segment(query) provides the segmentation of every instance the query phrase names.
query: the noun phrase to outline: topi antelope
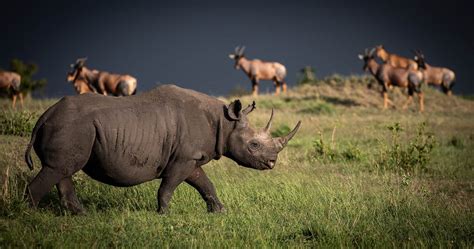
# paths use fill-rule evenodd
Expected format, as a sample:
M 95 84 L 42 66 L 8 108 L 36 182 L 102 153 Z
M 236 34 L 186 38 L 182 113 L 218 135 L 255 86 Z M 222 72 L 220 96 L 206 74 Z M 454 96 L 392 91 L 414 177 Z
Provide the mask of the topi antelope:
M 80 94 L 90 92 L 99 93 L 105 95 L 111 94 L 115 96 L 127 96 L 136 94 L 137 81 L 134 77 L 127 75 L 112 74 L 107 72 L 95 70 L 91 70 L 84 66 L 87 58 L 81 58 L 76 60 L 76 63 L 70 65 L 72 71 L 68 72 L 67 77 L 67 82 L 72 82 L 76 90 Z
M 245 74 L 249 77 L 252 82 L 252 94 L 257 97 L 258 93 L 258 85 L 260 80 L 273 80 L 275 87 L 275 95 L 279 95 L 280 91 L 280 86 L 282 87 L 282 91 L 286 94 L 287 86 L 284 80 L 286 76 L 286 70 L 285 66 L 277 62 L 264 62 L 258 59 L 249 60 L 245 57 L 244 53 L 245 47 L 241 47 L 237 46 L 233 54 L 229 54 L 229 57 L 235 61 L 235 69 L 242 69 Z
M 435 67 L 425 63 L 425 59 L 424 56 L 420 50 L 414 50 L 415 56 L 414 58 L 417 63 L 424 66 L 423 70 L 421 70 L 423 74 L 425 84 L 430 84 L 436 86 L 440 86 L 444 93 L 448 95 L 448 96 L 452 95 L 452 88 L 455 83 L 455 73 L 451 70 L 447 68 L 441 67 Z
M 14 72 L 4 71 L 0 71 L 0 88 L 8 90 L 11 89 L 13 97 L 12 106 L 14 108 L 15 108 L 17 96 L 18 97 L 20 98 L 21 105 L 23 108 L 23 96 L 21 92 L 20 91 L 21 77 L 18 73 Z
M 418 94 L 420 107 L 420 112 L 424 112 L 424 97 L 421 88 L 423 77 L 422 72 L 412 69 L 396 68 L 389 64 L 384 64 L 380 65 L 375 61 L 374 56 L 375 48 L 369 52 L 366 48 L 364 55 L 359 54 L 358 58 L 364 61 L 364 71 L 369 71 L 382 86 L 382 93 L 384 100 L 384 109 L 386 109 L 389 101 L 388 98 L 387 91 L 391 85 L 403 88 L 408 88 L 408 92 L 409 96 L 403 107 L 405 110 L 413 100 L 413 93 L 415 92 Z
M 393 67 L 395 67 L 407 69 L 412 69 L 417 70 L 418 68 L 418 64 L 414 60 L 394 54 L 388 53 L 383 46 L 384 45 L 379 45 L 375 47 L 377 57 L 379 57 L 383 62 L 392 66 Z
M 95 87 L 91 84 L 90 84 L 84 79 L 76 79 L 73 84 L 74 87 L 77 93 L 81 94 L 86 93 L 99 93 Z

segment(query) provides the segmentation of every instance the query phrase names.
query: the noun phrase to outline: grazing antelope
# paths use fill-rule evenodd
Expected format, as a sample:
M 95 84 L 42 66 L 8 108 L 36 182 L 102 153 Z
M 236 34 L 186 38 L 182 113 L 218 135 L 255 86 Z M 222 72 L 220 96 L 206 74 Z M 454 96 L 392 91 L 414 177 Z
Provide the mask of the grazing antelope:
M 430 84 L 436 86 L 440 86 L 444 93 L 451 97 L 452 93 L 452 88 L 455 83 L 455 73 L 451 70 L 447 68 L 441 67 L 435 67 L 425 63 L 425 59 L 424 56 L 420 50 L 414 50 L 415 55 L 414 58 L 417 63 L 424 66 L 423 70 L 421 70 L 423 74 L 425 84 Z
M 11 89 L 13 97 L 12 106 L 12 108 L 15 108 L 17 96 L 18 97 L 20 98 L 21 105 L 23 108 L 23 96 L 21 92 L 20 91 L 21 77 L 18 73 L 6 71 L 0 71 L 0 88 L 5 89 Z
M 73 84 L 74 87 L 77 93 L 81 94 L 90 92 L 91 93 L 99 93 L 95 87 L 94 86 L 83 79 L 76 79 Z
M 127 75 L 112 74 L 107 72 L 95 70 L 91 70 L 84 66 L 87 58 L 81 58 L 76 60 L 76 63 L 70 65 L 72 71 L 68 72 L 67 77 L 67 82 L 72 82 L 77 92 L 81 94 L 89 92 L 99 93 L 105 95 L 111 94 L 115 96 L 127 96 L 136 94 L 137 81 L 134 77 Z
M 280 86 L 282 87 L 282 91 L 286 94 L 287 86 L 284 80 L 286 76 L 286 70 L 285 66 L 277 62 L 264 62 L 258 59 L 249 60 L 245 58 L 244 53 L 245 47 L 241 47 L 237 46 L 233 54 L 229 54 L 229 57 L 235 61 L 235 69 L 242 69 L 245 74 L 249 77 L 252 82 L 252 94 L 257 97 L 258 93 L 258 85 L 260 80 L 273 80 L 275 87 L 275 95 L 279 95 L 280 91 Z
M 414 60 L 394 54 L 388 53 L 383 46 L 384 45 L 377 45 L 375 48 L 377 57 L 379 57 L 383 62 L 392 66 L 393 67 L 397 67 L 407 69 L 412 69 L 417 70 L 418 68 L 418 64 Z
M 383 88 L 382 93 L 384 100 L 384 109 L 386 109 L 389 101 L 387 91 L 391 85 L 403 88 L 408 88 L 409 96 L 402 109 L 406 109 L 413 100 L 413 93 L 415 92 L 418 94 L 420 107 L 420 112 L 424 112 L 424 97 L 421 88 L 423 77 L 422 72 L 412 69 L 396 68 L 389 64 L 385 64 L 379 65 L 374 58 L 374 53 L 375 49 L 373 49 L 369 52 L 366 48 L 364 55 L 359 54 L 358 58 L 364 61 L 364 71 L 369 71 Z

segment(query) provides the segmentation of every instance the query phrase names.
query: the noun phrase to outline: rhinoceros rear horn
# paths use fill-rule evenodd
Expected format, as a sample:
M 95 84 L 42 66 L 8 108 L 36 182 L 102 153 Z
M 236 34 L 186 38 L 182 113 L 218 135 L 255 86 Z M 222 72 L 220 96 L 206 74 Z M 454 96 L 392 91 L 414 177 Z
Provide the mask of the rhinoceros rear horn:
M 295 127 L 290 133 L 283 137 L 280 137 L 276 138 L 279 146 L 280 152 L 287 144 L 294 136 L 299 129 L 300 125 L 301 125 L 301 121 L 298 121 L 297 125 Z
M 272 122 L 274 111 L 272 107 L 271 115 L 269 120 L 267 124 L 264 129 L 264 132 L 269 133 L 272 123 Z

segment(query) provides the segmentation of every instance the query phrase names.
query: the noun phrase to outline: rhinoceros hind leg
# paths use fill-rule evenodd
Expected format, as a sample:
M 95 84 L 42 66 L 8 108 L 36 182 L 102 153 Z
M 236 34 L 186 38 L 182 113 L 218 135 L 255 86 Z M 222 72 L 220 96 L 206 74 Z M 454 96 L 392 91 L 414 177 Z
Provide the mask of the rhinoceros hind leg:
M 185 181 L 197 190 L 206 203 L 208 212 L 224 212 L 225 210 L 224 206 L 219 200 L 217 196 L 215 188 L 212 183 L 203 170 L 199 166 Z
M 86 213 L 82 206 L 77 197 L 72 179 L 72 177 L 67 177 L 63 179 L 55 186 L 57 187 L 61 203 L 61 205 L 71 211 L 72 213 L 77 214 L 82 214 Z
M 64 176 L 57 170 L 53 169 L 49 167 L 43 167 L 40 171 L 27 187 L 26 191 L 27 191 L 26 195 L 30 202 L 33 207 L 36 207 L 41 199 L 43 198 L 45 194 L 49 192 L 53 186 L 59 182 Z

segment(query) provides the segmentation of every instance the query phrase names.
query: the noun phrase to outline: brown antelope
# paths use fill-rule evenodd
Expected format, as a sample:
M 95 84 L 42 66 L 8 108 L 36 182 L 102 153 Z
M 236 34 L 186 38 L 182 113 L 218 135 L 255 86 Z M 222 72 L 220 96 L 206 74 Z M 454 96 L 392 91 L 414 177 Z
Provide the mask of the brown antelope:
M 429 84 L 436 86 L 440 86 L 444 93 L 451 97 L 452 93 L 452 88 L 455 83 L 455 73 L 451 70 L 447 68 L 441 67 L 435 67 L 425 63 L 425 59 L 424 56 L 420 50 L 415 50 L 414 53 L 415 53 L 414 60 L 419 64 L 425 67 L 420 71 L 422 71 L 425 83 L 431 85 Z
M 413 93 L 415 92 L 418 94 L 420 107 L 420 112 L 424 112 L 424 97 L 421 88 L 423 79 L 423 75 L 420 71 L 412 69 L 397 68 L 389 64 L 384 64 L 380 65 L 375 61 L 374 56 L 375 47 L 370 52 L 366 48 L 364 55 L 359 54 L 358 58 L 364 61 L 364 71 L 369 71 L 382 86 L 382 93 L 384 100 L 384 109 L 386 109 L 389 101 L 387 91 L 391 85 L 403 88 L 407 88 L 409 96 L 402 109 L 406 109 L 413 100 Z
M 76 79 L 73 85 L 77 93 L 81 94 L 86 93 L 99 93 L 95 87 L 87 82 L 83 79 Z
M 377 45 L 375 48 L 377 57 L 379 57 L 383 62 L 388 64 L 392 66 L 393 67 L 397 67 L 407 69 L 412 69 L 417 70 L 418 68 L 418 64 L 414 60 L 394 54 L 388 53 L 383 46 L 384 45 Z
M 229 57 L 235 61 L 235 69 L 241 69 L 249 77 L 252 82 L 252 94 L 257 97 L 258 93 L 258 85 L 260 80 L 273 80 L 275 87 L 275 95 L 279 95 L 281 86 L 284 93 L 287 91 L 287 86 L 284 80 L 286 76 L 286 70 L 285 66 L 277 62 L 264 62 L 258 59 L 249 60 L 245 58 L 244 53 L 245 47 L 241 47 L 237 46 L 233 54 L 229 54 Z
M 71 64 L 72 71 L 68 72 L 67 77 L 67 82 L 72 82 L 77 92 L 80 94 L 87 92 L 99 93 L 105 95 L 111 94 L 115 96 L 128 96 L 136 93 L 137 81 L 134 77 L 127 75 L 112 74 L 104 71 L 91 70 L 84 66 L 85 62 L 88 58 L 81 58 L 76 60 L 76 64 Z
M 21 92 L 20 91 L 21 77 L 18 73 L 6 71 L 0 71 L 0 88 L 3 89 L 11 89 L 13 97 L 12 106 L 14 108 L 15 108 L 17 97 L 21 98 L 20 99 L 21 105 L 23 108 L 23 96 Z

